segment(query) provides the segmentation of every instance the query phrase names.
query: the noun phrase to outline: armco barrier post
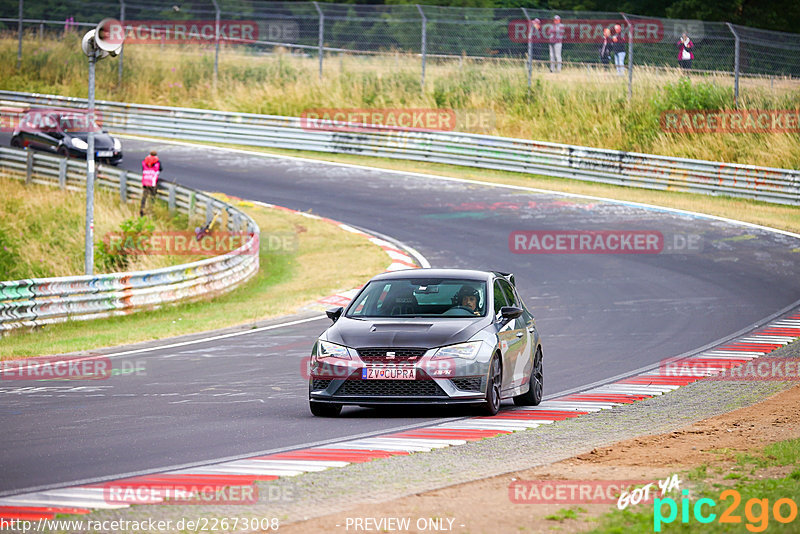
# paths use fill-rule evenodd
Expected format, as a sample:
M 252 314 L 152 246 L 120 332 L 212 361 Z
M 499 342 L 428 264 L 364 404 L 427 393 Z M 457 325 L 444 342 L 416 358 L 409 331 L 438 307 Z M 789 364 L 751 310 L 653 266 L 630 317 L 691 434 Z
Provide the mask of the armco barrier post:
M 59 162 L 59 173 L 58 177 L 59 187 L 62 191 L 66 189 L 66 182 L 67 162 L 67 158 L 62 158 Z
M 123 204 L 127 202 L 127 177 L 128 171 L 123 169 L 120 173 L 120 186 L 119 191 L 120 195 L 120 199 Z
M 319 66 L 319 73 L 318 75 L 320 80 L 322 79 L 323 71 L 324 43 L 324 14 L 315 0 L 313 3 L 317 11 L 319 16 L 318 29 L 318 44 Z
M 168 209 L 171 214 L 175 211 L 176 203 L 176 197 L 175 184 L 170 183 L 168 186 Z
M 32 150 L 28 150 L 27 155 L 25 184 L 28 185 L 32 182 L 32 178 L 34 159 L 34 154 Z
M 424 90 L 425 81 L 426 63 L 427 34 L 427 19 L 422 8 L 419 4 L 415 4 L 422 18 L 421 41 L 422 71 L 421 69 L 421 86 Z
M 522 7 L 523 13 L 527 21 L 527 29 L 526 33 L 527 39 L 527 80 L 528 88 L 531 89 L 532 77 L 532 52 L 533 48 L 532 46 L 533 42 L 532 35 L 532 21 L 528 13 L 526 8 Z
M 740 60 L 740 39 L 732 24 L 726 22 L 727 26 L 733 35 L 735 40 L 734 69 L 734 106 L 738 109 L 739 91 Z

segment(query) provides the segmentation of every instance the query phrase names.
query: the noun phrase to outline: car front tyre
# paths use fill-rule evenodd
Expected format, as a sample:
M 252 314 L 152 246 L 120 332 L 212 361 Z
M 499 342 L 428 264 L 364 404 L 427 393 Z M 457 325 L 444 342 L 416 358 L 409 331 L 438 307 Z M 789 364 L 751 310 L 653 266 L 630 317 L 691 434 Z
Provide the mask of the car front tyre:
M 58 156 L 62 157 L 67 158 L 70 156 L 69 151 L 66 147 L 62 146 L 57 151 Z
M 499 411 L 501 400 L 502 372 L 499 357 L 495 355 L 492 360 L 487 384 L 486 396 L 486 400 L 481 409 L 482 414 L 488 416 L 495 416 Z
M 10 142 L 10 146 L 13 148 L 23 148 L 19 138 L 17 137 L 12 137 L 11 141 Z
M 341 405 L 335 404 L 322 403 L 313 401 L 309 401 L 310 410 L 313 415 L 319 417 L 337 417 L 341 413 L 342 407 Z
M 517 396 L 513 398 L 515 405 L 520 406 L 525 406 L 538 405 L 541 403 L 543 394 L 543 361 L 541 348 L 537 348 L 534 358 L 533 366 L 529 383 L 530 384 L 528 392 Z

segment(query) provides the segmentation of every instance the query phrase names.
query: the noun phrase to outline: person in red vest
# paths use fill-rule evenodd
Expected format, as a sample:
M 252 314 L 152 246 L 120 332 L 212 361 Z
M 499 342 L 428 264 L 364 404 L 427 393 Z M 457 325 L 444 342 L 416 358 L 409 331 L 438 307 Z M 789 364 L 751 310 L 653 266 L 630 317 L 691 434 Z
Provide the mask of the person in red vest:
M 163 172 L 163 167 L 154 149 L 142 162 L 142 195 L 140 209 L 140 217 L 144 215 L 144 211 L 147 199 L 151 195 L 155 201 L 157 191 L 157 184 L 161 170 Z

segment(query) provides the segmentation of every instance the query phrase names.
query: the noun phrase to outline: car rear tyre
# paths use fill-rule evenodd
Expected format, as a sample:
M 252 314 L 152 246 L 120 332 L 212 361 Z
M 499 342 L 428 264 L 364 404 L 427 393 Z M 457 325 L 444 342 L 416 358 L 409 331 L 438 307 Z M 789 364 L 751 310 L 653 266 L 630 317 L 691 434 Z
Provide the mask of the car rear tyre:
M 69 158 L 69 153 L 68 149 L 62 146 L 57 151 L 58 156 L 66 158 Z
M 514 397 L 514 403 L 518 406 L 525 406 L 538 405 L 542 402 L 543 388 L 543 361 L 541 348 L 537 348 L 534 358 L 534 361 L 529 384 L 530 384 L 528 392 Z
M 486 402 L 482 405 L 481 414 L 488 416 L 495 416 L 499 411 L 501 400 L 502 373 L 499 356 L 495 355 L 492 360 L 487 384 L 486 397 Z
M 323 417 L 337 417 L 341 412 L 343 406 L 336 404 L 318 403 L 320 402 L 309 401 L 310 410 L 314 416 Z
M 17 137 L 12 137 L 12 138 L 10 142 L 10 146 L 13 148 L 22 148 L 22 145 L 20 141 Z

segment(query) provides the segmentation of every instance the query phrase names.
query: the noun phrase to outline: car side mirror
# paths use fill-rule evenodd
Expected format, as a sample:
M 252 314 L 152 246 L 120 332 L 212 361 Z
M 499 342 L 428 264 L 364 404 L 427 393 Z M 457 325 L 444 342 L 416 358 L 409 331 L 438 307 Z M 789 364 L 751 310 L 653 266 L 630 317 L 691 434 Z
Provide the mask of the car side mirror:
M 341 316 L 343 311 L 343 307 L 335 307 L 337 308 L 333 308 L 326 310 L 326 314 L 329 319 L 331 319 L 331 321 L 335 323 L 340 317 Z
M 520 308 L 512 306 L 504 306 L 500 308 L 500 313 L 505 323 L 519 317 L 523 314 L 523 310 Z

